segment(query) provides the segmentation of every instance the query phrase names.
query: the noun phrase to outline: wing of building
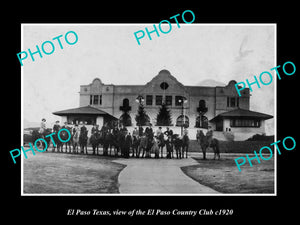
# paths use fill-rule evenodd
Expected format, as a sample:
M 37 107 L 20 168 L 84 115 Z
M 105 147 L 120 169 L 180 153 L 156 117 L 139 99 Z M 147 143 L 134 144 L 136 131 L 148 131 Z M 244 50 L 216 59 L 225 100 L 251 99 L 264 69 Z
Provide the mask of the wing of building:
M 235 88 L 236 81 L 230 81 L 226 86 L 215 86 L 211 87 L 203 86 L 186 86 L 178 81 L 168 70 L 161 70 L 152 80 L 145 84 L 137 85 L 122 85 L 104 84 L 99 78 L 95 78 L 90 84 L 80 86 L 80 95 L 79 108 L 75 109 L 59 111 L 53 114 L 64 116 L 62 120 L 73 123 L 85 121 L 89 124 L 96 123 L 101 127 L 103 123 L 116 118 L 121 120 L 125 116 L 128 123 L 132 127 L 136 126 L 135 118 L 140 103 L 142 103 L 152 125 L 156 126 L 156 117 L 161 106 L 165 104 L 171 113 L 172 129 L 176 131 L 180 130 L 181 125 L 189 128 L 190 137 L 194 140 L 197 129 L 206 129 L 210 128 L 217 132 L 231 132 L 237 135 L 238 139 L 245 139 L 255 134 L 261 134 L 265 133 L 264 121 L 273 117 L 259 112 L 250 111 L 250 96 L 249 89 L 245 88 L 242 92 L 242 96 L 239 97 Z M 137 101 L 139 96 L 143 101 L 141 102 Z M 88 113 L 83 113 L 83 109 L 88 111 Z M 221 140 L 223 135 L 220 135 Z

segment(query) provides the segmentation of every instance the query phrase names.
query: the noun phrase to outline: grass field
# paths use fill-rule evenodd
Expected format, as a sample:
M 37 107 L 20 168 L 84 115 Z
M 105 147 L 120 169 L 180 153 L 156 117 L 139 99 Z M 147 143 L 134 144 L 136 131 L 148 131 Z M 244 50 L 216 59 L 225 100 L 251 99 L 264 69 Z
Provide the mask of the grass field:
M 231 156 L 222 155 L 224 156 L 219 160 L 204 160 L 197 158 L 194 159 L 200 164 L 191 166 L 183 167 L 181 168 L 184 173 L 193 179 L 202 184 L 212 188 L 220 192 L 225 193 L 274 193 L 274 162 L 273 158 L 267 161 L 262 161 L 259 165 L 256 160 L 251 161 L 253 165 L 251 168 L 248 163 L 244 164 L 241 168 L 242 172 L 239 172 L 234 160 Z
M 102 157 L 104 156 L 80 155 L 58 153 L 48 153 L 38 153 L 34 156 L 30 156 L 23 161 L 24 165 L 23 172 L 24 170 L 24 193 L 102 193 L 118 193 L 118 176 L 120 172 L 124 167 L 123 165 L 111 162 L 116 158 Z
M 119 174 L 126 166 L 113 162 L 117 158 L 100 156 L 78 154 L 56 153 L 50 152 L 38 153 L 34 156 L 29 154 L 27 159 L 23 159 L 23 178 L 24 182 L 23 187 L 24 194 L 49 194 L 53 193 L 72 194 L 88 194 L 111 193 L 119 193 L 119 187 L 118 178 Z M 193 153 L 194 158 L 199 164 L 180 168 L 184 173 L 201 184 L 212 188 L 222 193 L 274 193 L 274 158 L 267 161 L 262 161 L 259 165 L 256 160 L 252 161 L 254 167 L 250 167 L 248 163 L 244 164 L 241 168 L 243 171 L 239 172 L 234 160 L 237 157 L 245 155 L 243 154 L 227 154 L 221 151 L 221 160 L 214 160 L 211 148 L 208 152 L 208 160 L 202 160 L 202 153 Z M 91 148 L 88 152 L 91 153 Z

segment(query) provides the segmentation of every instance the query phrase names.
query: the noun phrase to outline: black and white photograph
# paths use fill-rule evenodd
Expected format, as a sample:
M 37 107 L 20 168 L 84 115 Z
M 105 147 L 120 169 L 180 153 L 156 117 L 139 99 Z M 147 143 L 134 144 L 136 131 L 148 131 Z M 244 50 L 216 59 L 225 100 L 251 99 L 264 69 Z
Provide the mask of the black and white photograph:
M 22 65 L 22 141 L 26 156 L 22 158 L 22 195 L 246 195 L 276 195 L 276 154 L 272 155 L 266 150 L 259 153 L 259 149 L 275 142 L 276 110 L 276 78 L 276 72 L 270 69 L 276 67 L 276 24 L 189 24 L 181 21 L 180 25 L 175 23 L 151 24 L 22 24 L 22 49 L 27 50 L 18 56 Z M 258 76 L 266 70 L 271 76 Z M 255 157 L 254 149 L 263 158 Z
M 3 200 L 5 221 L 35 224 L 46 223 L 141 224 L 226 224 L 237 222 L 273 223 L 279 221 L 295 221 L 298 208 L 296 203 L 298 162 L 297 137 L 297 96 L 297 40 L 296 5 L 286 2 L 265 5 L 253 2 L 241 2 L 233 4 L 226 2 L 199 3 L 192 7 L 178 2 L 166 5 L 147 2 L 121 4 L 114 2 L 112 8 L 106 2 L 78 2 L 40 3 L 36 5 L 23 2 L 8 8 L 3 19 L 3 50 L 2 114 L 4 177 L 2 181 L 3 193 L 7 197 Z

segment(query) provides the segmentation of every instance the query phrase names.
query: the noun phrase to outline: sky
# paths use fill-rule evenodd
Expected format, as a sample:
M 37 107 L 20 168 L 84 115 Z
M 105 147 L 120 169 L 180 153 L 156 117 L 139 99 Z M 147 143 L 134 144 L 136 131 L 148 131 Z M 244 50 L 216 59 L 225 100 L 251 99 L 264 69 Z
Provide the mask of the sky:
M 243 81 L 247 79 L 252 80 L 254 75 L 258 75 L 264 71 L 268 71 L 275 66 L 276 48 L 275 50 L 276 32 L 274 24 L 181 24 L 179 29 L 175 23 L 168 34 L 159 33 L 159 38 L 155 33 L 151 33 L 152 41 L 146 36 L 140 40 L 141 46 L 137 42 L 133 34 L 139 30 L 152 29 L 154 24 L 22 24 L 22 51 L 36 51 L 36 44 L 40 49 L 43 42 L 52 40 L 55 47 L 54 52 L 50 55 L 43 54 L 42 59 L 38 54 L 34 54 L 35 62 L 29 57 L 23 61 L 22 71 L 23 95 L 23 119 L 32 122 L 40 122 L 43 117 L 51 124 L 60 117 L 51 114 L 53 112 L 66 109 L 79 107 L 79 95 L 80 85 L 90 84 L 94 78 L 99 77 L 104 84 L 146 84 L 163 69 L 167 69 L 180 82 L 185 85 L 197 85 L 203 81 L 210 79 L 227 84 L 230 80 Z M 274 115 L 274 98 L 275 78 L 272 83 L 259 89 L 254 85 L 250 103 L 250 110 Z M 65 41 L 64 36 L 69 31 L 75 31 L 78 36 L 78 43 L 69 46 Z M 273 119 L 267 121 L 267 134 L 274 134 Z M 60 48 L 58 42 L 51 39 L 62 34 L 61 42 L 64 49 Z M 69 37 L 70 41 L 74 40 L 70 33 Z M 162 30 L 168 30 L 166 26 Z M 45 48 L 51 46 L 45 44 Z

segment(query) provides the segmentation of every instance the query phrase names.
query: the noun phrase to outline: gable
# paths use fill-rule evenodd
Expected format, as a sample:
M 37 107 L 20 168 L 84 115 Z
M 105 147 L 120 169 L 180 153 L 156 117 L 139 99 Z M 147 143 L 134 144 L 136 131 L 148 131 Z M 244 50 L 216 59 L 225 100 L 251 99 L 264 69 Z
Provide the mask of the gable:
M 172 76 L 168 70 L 161 70 L 158 75 L 155 76 L 151 81 L 147 83 L 143 89 L 142 89 L 140 94 L 154 94 L 152 93 L 159 94 L 163 94 L 161 95 L 168 94 L 179 94 L 179 93 L 184 96 L 188 96 L 189 94 L 184 85 L 179 82 L 174 76 Z

